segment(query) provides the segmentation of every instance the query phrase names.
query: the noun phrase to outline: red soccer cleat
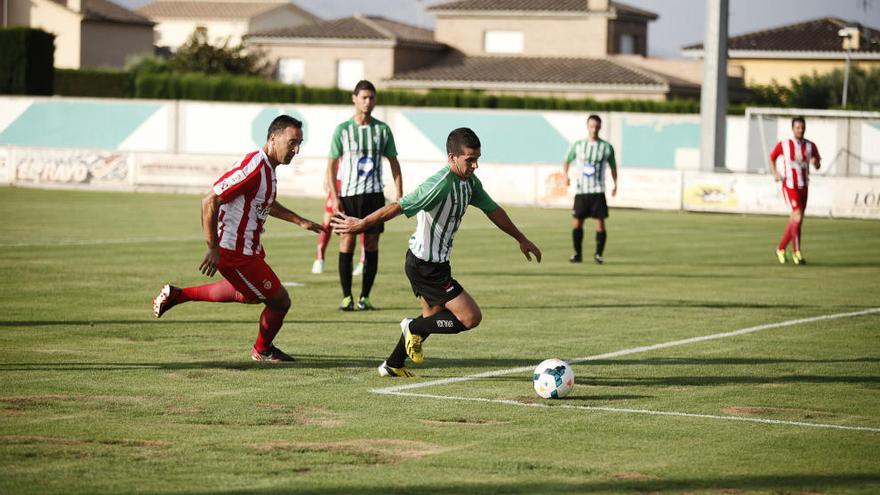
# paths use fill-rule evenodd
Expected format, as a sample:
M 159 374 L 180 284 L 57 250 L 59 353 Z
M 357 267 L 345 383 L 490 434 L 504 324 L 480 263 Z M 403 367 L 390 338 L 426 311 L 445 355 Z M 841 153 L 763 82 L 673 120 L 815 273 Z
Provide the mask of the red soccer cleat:
M 265 352 L 259 352 L 256 348 L 252 348 L 251 358 L 255 361 L 262 361 L 275 363 L 284 362 L 290 362 L 295 361 L 293 357 L 287 354 L 273 345 Z

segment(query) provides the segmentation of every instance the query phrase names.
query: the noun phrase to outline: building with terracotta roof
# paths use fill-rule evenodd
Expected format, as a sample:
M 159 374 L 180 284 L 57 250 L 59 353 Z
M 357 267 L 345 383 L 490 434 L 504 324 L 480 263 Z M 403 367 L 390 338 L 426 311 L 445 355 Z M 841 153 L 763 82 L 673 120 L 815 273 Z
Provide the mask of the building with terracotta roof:
M 60 68 L 108 67 L 122 68 L 129 56 L 153 52 L 153 22 L 138 14 L 107 0 L 4 0 L 0 8 L 3 13 L 2 26 L 22 25 L 41 29 L 55 34 L 55 66 Z
M 157 23 L 155 45 L 173 50 L 185 43 L 195 30 L 204 30 L 212 44 L 221 44 L 228 41 L 231 46 L 239 44 L 247 33 L 293 27 L 316 22 L 320 18 L 286 0 L 200 0 L 180 1 L 158 0 L 137 9 L 138 13 L 151 19 Z
M 864 25 L 832 17 L 818 19 L 740 35 L 728 38 L 728 64 L 742 67 L 747 84 L 768 84 L 774 81 L 786 86 L 793 79 L 816 72 L 820 74 L 844 68 L 847 55 L 851 58 L 853 64 L 865 68 L 880 67 L 880 31 Z M 693 44 L 683 47 L 682 54 L 689 57 L 702 58 L 703 44 Z M 841 37 L 841 30 L 851 28 L 852 37 Z
M 351 87 L 359 79 L 368 78 L 380 87 L 428 91 L 434 89 L 466 89 L 486 91 L 496 94 L 606 99 L 629 98 L 662 100 L 673 97 L 698 97 L 700 82 L 639 63 L 647 52 L 647 23 L 657 18 L 656 14 L 608 0 L 459 0 L 431 6 L 428 11 L 436 16 L 436 31 L 429 30 L 375 16 L 356 16 L 319 22 L 312 25 L 256 32 L 246 36 L 246 44 L 261 51 L 277 63 L 277 76 L 282 81 L 317 86 Z
M 284 82 L 322 87 L 335 87 L 350 89 L 361 79 L 369 79 L 381 87 L 398 73 L 429 65 L 442 57 L 449 51 L 449 47 L 434 40 L 432 31 L 381 17 L 356 15 L 351 17 L 322 21 L 312 24 L 253 33 L 245 38 L 248 47 L 259 50 L 270 60 L 276 63 L 278 79 Z

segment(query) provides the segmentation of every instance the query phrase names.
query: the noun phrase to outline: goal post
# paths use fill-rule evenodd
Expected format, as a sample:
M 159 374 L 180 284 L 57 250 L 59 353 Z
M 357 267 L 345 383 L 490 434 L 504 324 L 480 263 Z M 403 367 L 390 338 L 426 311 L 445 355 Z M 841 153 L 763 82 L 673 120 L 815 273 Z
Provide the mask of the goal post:
M 815 174 L 839 177 L 880 177 L 880 112 L 806 109 L 800 108 L 775 108 L 747 107 L 745 114 L 747 129 L 747 171 L 752 172 L 767 173 L 768 155 L 777 141 L 791 137 L 791 119 L 797 116 L 803 116 L 806 122 L 805 138 L 816 143 L 822 158 L 822 168 Z

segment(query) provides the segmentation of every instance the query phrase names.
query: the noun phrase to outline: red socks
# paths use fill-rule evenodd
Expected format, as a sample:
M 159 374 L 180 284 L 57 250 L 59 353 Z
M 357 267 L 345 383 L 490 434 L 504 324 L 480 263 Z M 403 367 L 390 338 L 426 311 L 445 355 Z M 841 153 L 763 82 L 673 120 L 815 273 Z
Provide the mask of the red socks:
M 266 307 L 261 314 L 259 328 L 259 333 L 255 343 L 255 347 L 258 352 L 267 352 L 273 340 L 281 328 L 286 312 L 278 312 Z
M 324 260 L 325 253 L 331 237 L 330 227 L 330 223 L 325 223 L 321 225 L 324 227 L 325 231 L 320 233 L 318 238 L 316 258 L 320 260 Z
M 177 303 L 181 303 L 189 301 L 220 302 L 226 303 L 231 302 L 243 303 L 247 302 L 246 298 L 240 293 L 226 280 L 222 280 L 217 282 L 195 287 L 182 288 L 180 294 L 177 299 Z
M 257 301 L 249 301 L 226 280 L 222 280 L 217 282 L 195 287 L 182 288 L 177 298 L 176 303 L 192 301 L 216 302 L 227 303 L 232 302 L 245 303 Z M 262 352 L 267 351 L 282 325 L 287 312 L 279 312 L 266 307 L 261 314 L 259 325 L 259 333 L 255 345 L 257 351 Z

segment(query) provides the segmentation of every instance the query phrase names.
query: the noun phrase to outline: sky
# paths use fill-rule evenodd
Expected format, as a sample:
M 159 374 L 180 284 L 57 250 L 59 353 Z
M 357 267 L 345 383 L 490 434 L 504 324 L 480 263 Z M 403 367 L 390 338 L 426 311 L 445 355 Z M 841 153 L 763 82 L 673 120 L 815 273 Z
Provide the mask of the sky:
M 832 16 L 861 23 L 880 30 L 880 0 L 730 0 L 729 32 L 731 36 L 827 16 Z M 657 13 L 659 18 L 649 24 L 649 56 L 671 58 L 681 57 L 681 47 L 693 43 L 703 42 L 705 7 L 705 0 L 622 0 L 627 4 Z M 349 16 L 355 13 L 384 16 L 393 19 L 430 28 L 433 24 L 433 17 L 424 10 L 426 6 L 443 3 L 447 0 L 371 0 L 367 2 L 356 0 L 294 0 L 294 3 L 325 19 Z M 129 8 L 136 8 L 151 2 L 149 0 L 114 0 L 118 3 Z

